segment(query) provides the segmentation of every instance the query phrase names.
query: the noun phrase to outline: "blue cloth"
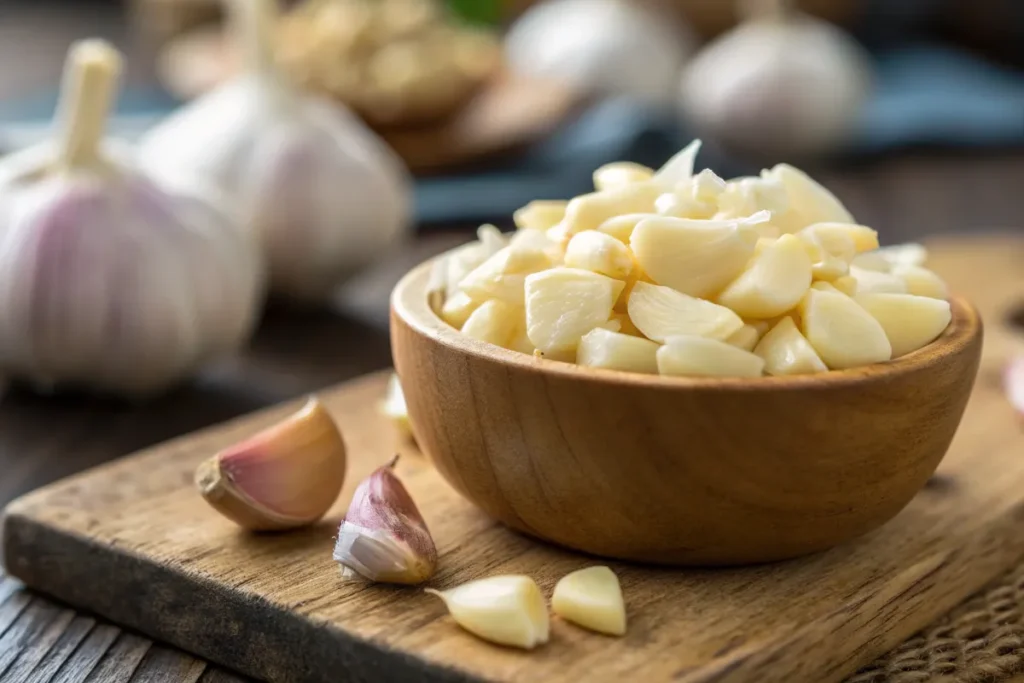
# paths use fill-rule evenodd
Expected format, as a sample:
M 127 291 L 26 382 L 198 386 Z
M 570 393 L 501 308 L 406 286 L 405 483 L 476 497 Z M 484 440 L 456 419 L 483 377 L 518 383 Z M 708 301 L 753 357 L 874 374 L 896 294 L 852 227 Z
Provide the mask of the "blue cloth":
M 626 159 L 656 167 L 692 139 L 674 115 L 653 111 L 628 100 L 616 99 L 600 102 L 513 160 L 498 165 L 418 180 L 416 191 L 417 214 L 422 225 L 506 221 L 515 209 L 536 198 L 563 199 L 591 190 L 591 171 L 602 163 Z M 999 67 L 964 52 L 940 46 L 924 45 L 893 49 L 876 55 L 875 91 L 861 114 L 854 138 L 841 157 L 871 155 L 909 146 L 983 147 L 1024 145 L 1024 74 Z M 54 94 L 30 101 L 0 103 L 0 146 L 20 146 L 45 133 L 56 99 Z M 177 104 L 161 92 L 128 92 L 122 97 L 114 132 L 131 138 Z M 728 177 L 757 170 L 706 146 L 698 162 Z

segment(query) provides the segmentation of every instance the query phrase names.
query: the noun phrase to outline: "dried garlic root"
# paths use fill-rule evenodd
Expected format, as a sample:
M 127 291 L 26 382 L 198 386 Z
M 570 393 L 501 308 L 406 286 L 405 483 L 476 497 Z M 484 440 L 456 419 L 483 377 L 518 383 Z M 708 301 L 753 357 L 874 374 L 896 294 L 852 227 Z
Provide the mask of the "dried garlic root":
M 604 634 L 620 636 L 626 633 L 626 612 L 620 585 L 617 576 L 606 566 L 594 566 L 572 572 L 561 579 L 555 586 L 551 603 L 553 612 L 562 618 L 585 628 Z
M 467 583 L 445 591 L 426 588 L 425 591 L 442 599 L 452 617 L 462 628 L 489 642 L 529 650 L 548 642 L 550 630 L 548 610 L 543 596 L 537 584 L 529 576 L 515 575 L 505 575 L 485 578 Z
M 818 373 L 888 361 L 932 343 L 951 322 L 947 287 L 940 276 L 926 268 L 927 250 L 916 244 L 880 247 L 877 231 L 856 221 L 839 199 L 803 171 L 782 163 L 755 176 L 724 180 L 709 169 L 693 171 L 700 143 L 697 139 L 656 170 L 628 162 L 610 163 L 594 171 L 594 191 L 565 201 L 537 199 L 514 213 L 517 230 L 509 239 L 490 226 L 480 228 L 478 242 L 458 248 L 432 273 L 431 292 L 443 291 L 445 299 L 433 307 L 441 318 L 468 336 L 536 357 L 620 371 L 685 376 L 742 377 Z

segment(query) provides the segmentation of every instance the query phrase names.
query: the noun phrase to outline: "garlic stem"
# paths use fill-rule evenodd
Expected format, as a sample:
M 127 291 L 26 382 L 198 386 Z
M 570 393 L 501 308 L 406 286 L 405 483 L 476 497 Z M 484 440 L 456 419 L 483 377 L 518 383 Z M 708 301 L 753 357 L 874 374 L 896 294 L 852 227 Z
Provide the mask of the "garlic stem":
M 229 13 L 233 28 L 233 35 L 244 56 L 243 63 L 247 71 L 253 74 L 268 76 L 277 74 L 273 36 L 274 30 L 279 14 L 277 0 L 227 0 Z
M 89 39 L 78 43 L 72 47 L 66 62 L 57 117 L 57 123 L 60 139 L 60 162 L 67 169 L 102 166 L 103 162 L 98 148 L 105 131 L 105 127 L 122 67 L 122 60 L 118 52 L 105 40 Z

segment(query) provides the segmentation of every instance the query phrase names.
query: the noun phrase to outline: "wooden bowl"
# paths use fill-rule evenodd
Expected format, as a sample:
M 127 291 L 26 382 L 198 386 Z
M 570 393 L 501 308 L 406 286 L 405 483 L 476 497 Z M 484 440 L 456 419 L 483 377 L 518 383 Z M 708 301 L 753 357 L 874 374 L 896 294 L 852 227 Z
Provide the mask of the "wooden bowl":
M 874 530 L 895 516 L 925 484 L 947 451 L 965 409 L 979 365 L 983 332 L 978 313 L 965 301 L 953 298 L 951 326 L 933 344 L 896 360 L 855 369 L 803 376 L 750 379 L 672 378 L 586 368 L 532 357 L 467 338 L 433 314 L 425 298 L 430 263 L 410 271 L 393 290 L 391 301 L 391 339 L 395 366 L 403 384 L 415 440 L 443 477 L 466 498 L 511 528 L 560 545 L 605 557 L 675 565 L 728 565 L 780 560 L 823 550 Z

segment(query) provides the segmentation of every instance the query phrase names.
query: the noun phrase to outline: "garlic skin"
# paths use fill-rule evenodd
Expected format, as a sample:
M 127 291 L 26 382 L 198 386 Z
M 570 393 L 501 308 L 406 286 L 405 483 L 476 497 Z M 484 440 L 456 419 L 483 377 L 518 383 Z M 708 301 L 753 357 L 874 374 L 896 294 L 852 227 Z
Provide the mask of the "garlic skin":
M 342 565 L 342 575 L 347 578 L 361 578 L 375 582 L 414 585 L 428 580 L 435 573 L 437 562 L 436 548 L 426 524 L 415 503 L 393 471 L 398 459 L 397 454 L 388 464 L 379 468 L 358 486 L 340 529 L 332 557 Z
M 224 193 L 238 212 L 238 219 L 250 235 L 260 241 L 269 271 L 271 293 L 296 301 L 316 303 L 325 300 L 337 286 L 407 234 L 411 221 L 411 180 L 399 157 L 342 105 L 300 92 L 276 66 L 270 39 L 276 17 L 275 0 L 229 0 L 238 35 L 249 49 L 243 74 L 179 110 L 148 132 L 140 141 L 140 158 L 145 168 L 169 183 L 196 176 Z
M 227 449 L 200 464 L 195 473 L 195 483 L 204 499 L 220 513 L 240 526 L 253 531 L 267 531 L 293 529 L 314 523 L 328 511 L 338 497 L 344 483 L 347 459 L 344 440 L 333 420 L 317 399 L 311 397 L 301 409 L 278 423 Z
M 136 167 L 129 147 L 103 138 L 105 123 L 114 98 L 122 61 L 115 49 L 101 40 L 86 40 L 69 49 L 56 125 L 58 137 L 0 161 L 0 373 L 26 380 L 40 389 L 75 387 L 137 399 L 147 398 L 186 378 L 200 364 L 238 349 L 251 337 L 263 296 L 263 272 L 257 250 L 234 223 L 220 197 L 181 182 L 173 191 L 158 184 Z
M 690 61 L 681 80 L 680 105 L 686 116 L 702 135 L 727 146 L 749 153 L 770 156 L 805 157 L 830 153 L 845 142 L 871 86 L 869 61 L 863 49 L 837 26 L 790 8 L 789 0 L 755 0 L 743 4 L 747 10 L 747 20 L 712 42 Z
M 636 0 L 547 0 L 531 7 L 510 28 L 505 39 L 505 57 L 512 71 L 531 77 L 560 81 L 586 94 L 603 95 L 629 95 L 657 105 L 671 106 L 679 70 L 692 50 L 693 39 L 688 29 L 673 17 L 650 5 L 646 6 Z
M 490 642 L 529 650 L 548 642 L 550 633 L 550 620 L 543 596 L 538 586 L 530 577 L 521 575 L 503 575 L 476 580 L 445 591 L 440 591 L 428 588 L 425 591 L 442 599 L 454 620 L 462 627 L 477 636 Z

